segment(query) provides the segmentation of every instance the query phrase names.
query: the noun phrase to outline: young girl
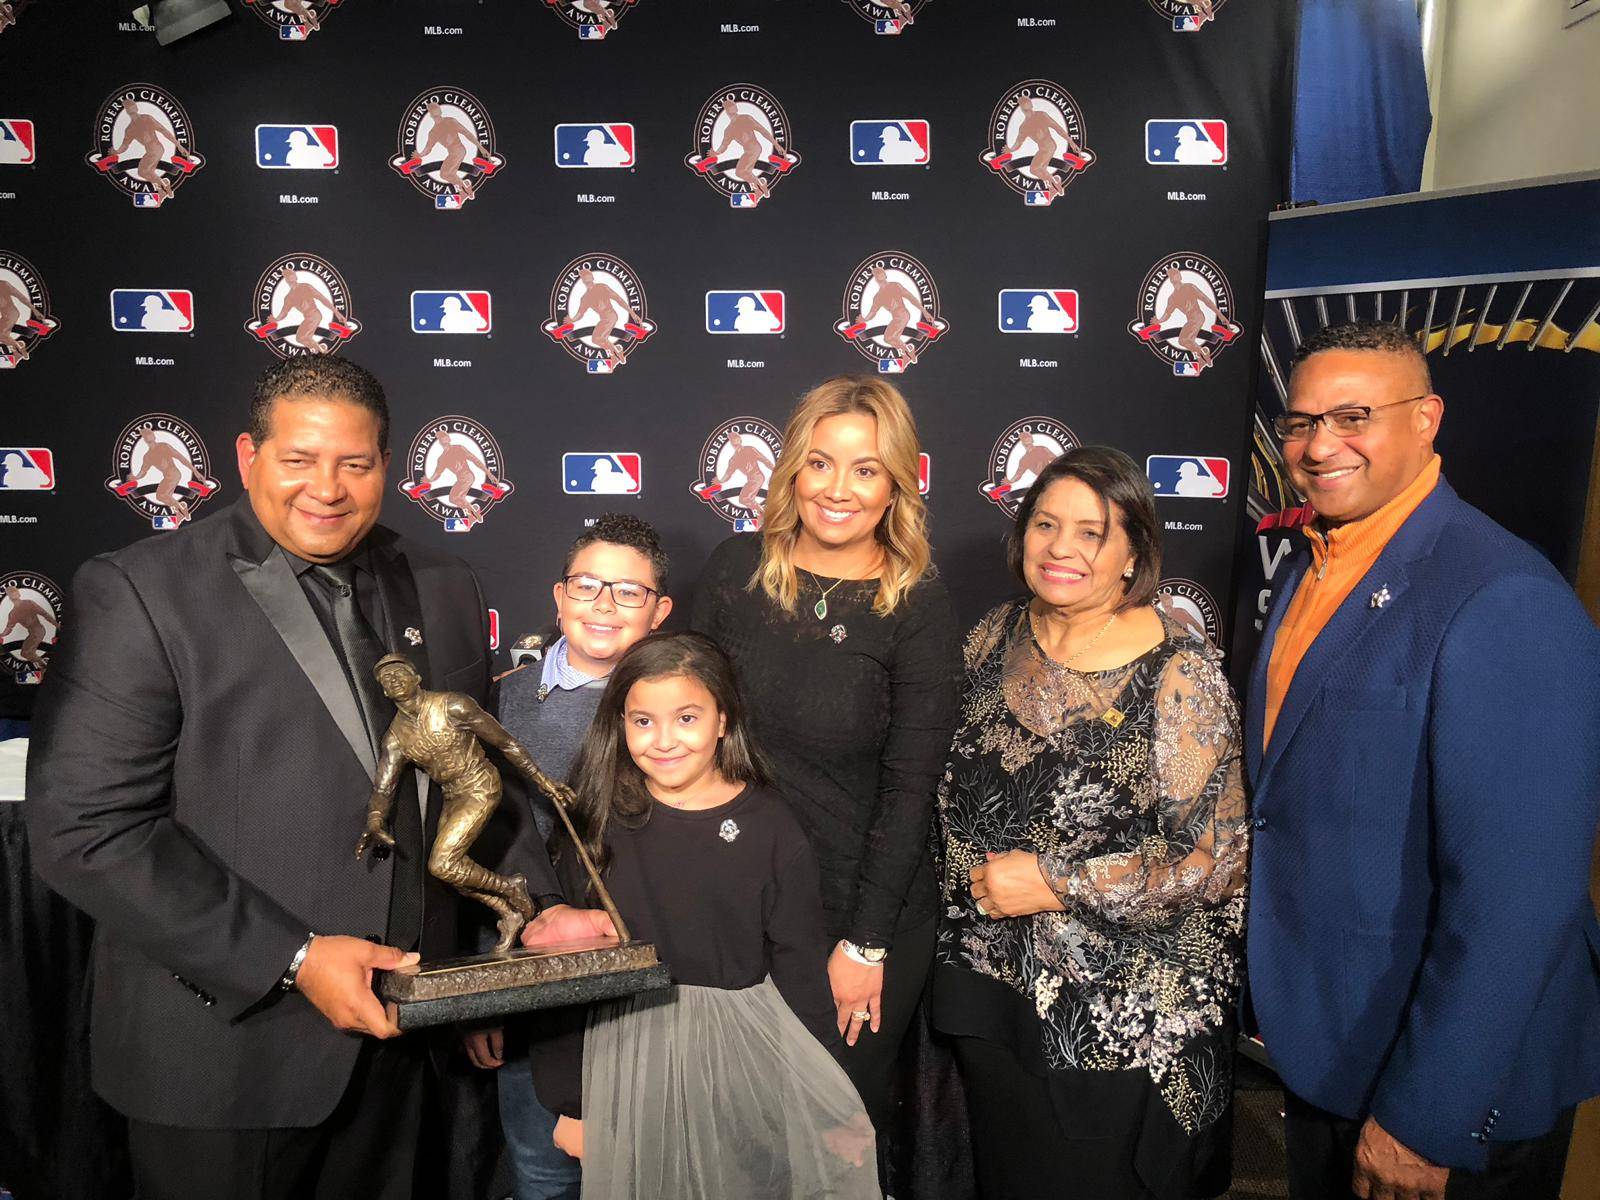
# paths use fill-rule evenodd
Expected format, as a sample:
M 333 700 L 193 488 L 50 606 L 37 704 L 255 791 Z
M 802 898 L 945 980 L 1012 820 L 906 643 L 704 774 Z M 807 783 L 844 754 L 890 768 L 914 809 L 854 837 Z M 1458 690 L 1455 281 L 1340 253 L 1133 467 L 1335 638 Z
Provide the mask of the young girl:
M 818 868 L 806 838 L 770 783 L 747 733 L 729 661 L 710 639 L 696 633 L 649 636 L 629 650 L 613 671 L 574 769 L 575 825 L 634 937 L 652 942 L 675 980 L 672 989 L 597 1006 L 589 1013 L 578 1065 L 576 1032 L 550 1037 L 530 1054 L 541 1099 L 559 1115 L 556 1142 L 583 1159 L 583 1196 L 648 1200 L 724 1200 L 729 1197 L 877 1197 L 872 1131 L 856 1091 L 830 1053 L 840 1042 L 827 974 Z M 557 864 L 570 899 L 585 895 L 587 883 L 568 849 Z

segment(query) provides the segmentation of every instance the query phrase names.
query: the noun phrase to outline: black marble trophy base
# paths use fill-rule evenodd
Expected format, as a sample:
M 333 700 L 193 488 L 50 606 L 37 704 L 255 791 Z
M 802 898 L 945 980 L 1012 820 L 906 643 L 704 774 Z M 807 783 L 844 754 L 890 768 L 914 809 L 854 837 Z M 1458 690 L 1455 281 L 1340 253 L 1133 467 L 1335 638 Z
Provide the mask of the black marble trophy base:
M 598 1001 L 663 988 L 671 983 L 666 966 L 661 964 L 651 943 L 607 939 L 428 962 L 380 975 L 376 988 L 380 999 L 396 1007 L 398 1025 L 403 1032 L 444 1023 L 479 1021 L 527 1011 Z

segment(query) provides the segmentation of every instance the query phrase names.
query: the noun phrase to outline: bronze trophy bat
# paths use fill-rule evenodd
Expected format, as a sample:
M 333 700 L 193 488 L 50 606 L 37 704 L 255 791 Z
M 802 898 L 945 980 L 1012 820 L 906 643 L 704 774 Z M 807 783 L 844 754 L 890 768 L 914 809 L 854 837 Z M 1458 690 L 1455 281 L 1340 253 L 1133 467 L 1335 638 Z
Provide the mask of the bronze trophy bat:
M 419 673 L 407 657 L 389 653 L 374 666 L 374 675 L 398 711 L 383 740 L 368 809 L 366 828 L 355 850 L 359 859 L 369 851 L 386 855 L 395 844 L 387 827 L 397 785 L 408 763 L 421 768 L 443 791 L 443 809 L 427 863 L 428 873 L 495 912 L 500 938 L 491 954 L 429 962 L 383 974 L 378 986 L 380 998 L 397 1006 L 399 1026 L 404 1029 L 598 1000 L 668 986 L 669 976 L 651 944 L 634 941 L 572 824 L 567 806 L 575 799 L 569 787 L 547 777 L 527 750 L 467 694 L 423 690 Z M 600 901 L 619 935 L 582 943 L 527 949 L 518 946 L 519 935 L 535 914 L 523 875 L 500 875 L 473 861 L 467 854 L 501 801 L 501 776 L 482 748 L 485 743 L 499 750 L 518 772 L 551 799 Z

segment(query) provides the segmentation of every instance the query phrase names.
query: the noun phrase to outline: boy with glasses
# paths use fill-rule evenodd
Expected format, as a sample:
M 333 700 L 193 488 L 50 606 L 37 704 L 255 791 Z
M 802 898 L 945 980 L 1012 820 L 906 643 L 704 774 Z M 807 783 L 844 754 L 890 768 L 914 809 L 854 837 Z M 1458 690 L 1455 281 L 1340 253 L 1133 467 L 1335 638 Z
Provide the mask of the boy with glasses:
M 554 779 L 566 778 L 595 712 L 609 674 L 626 650 L 664 622 L 674 605 L 666 592 L 669 561 L 652 526 L 633 516 L 606 513 L 573 541 L 552 590 L 560 633 L 538 662 L 516 669 L 501 679 L 497 715 L 507 730 L 533 753 L 545 772 Z M 502 1123 L 512 1159 L 516 1200 L 577 1200 L 580 1183 L 579 1162 L 555 1147 L 552 1140 L 556 1119 L 536 1098 L 522 1038 L 514 1027 L 508 1034 L 499 1029 L 477 1030 L 467 1036 L 467 1051 L 475 1066 L 500 1069 L 497 1078 Z M 532 816 L 542 840 L 549 841 L 558 820 L 547 798 L 534 797 Z

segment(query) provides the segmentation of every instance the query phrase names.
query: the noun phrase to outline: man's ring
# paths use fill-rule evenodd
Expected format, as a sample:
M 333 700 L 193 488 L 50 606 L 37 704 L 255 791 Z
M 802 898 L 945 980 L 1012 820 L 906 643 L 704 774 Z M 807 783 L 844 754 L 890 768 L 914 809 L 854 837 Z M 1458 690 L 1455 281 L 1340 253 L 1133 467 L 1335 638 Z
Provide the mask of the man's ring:
M 989 914 L 981 899 L 975 898 L 973 903 L 980 915 L 987 917 L 990 915 Z
M 857 1010 L 851 1012 L 850 1016 L 852 1020 L 863 1022 L 870 1020 L 871 1016 L 870 1010 Z

